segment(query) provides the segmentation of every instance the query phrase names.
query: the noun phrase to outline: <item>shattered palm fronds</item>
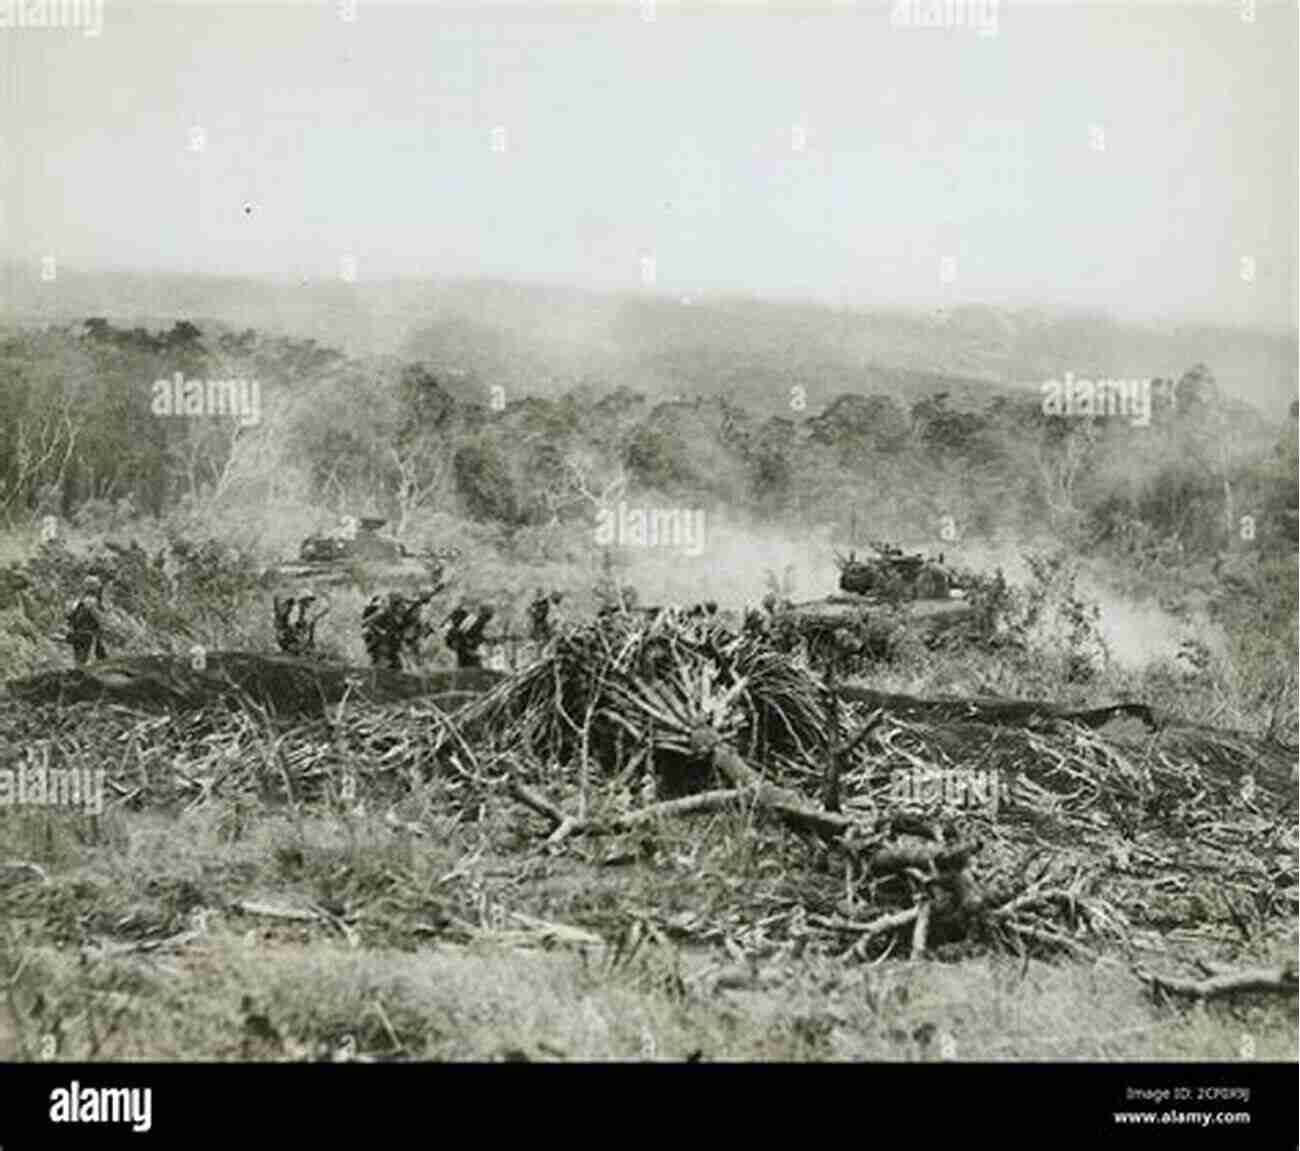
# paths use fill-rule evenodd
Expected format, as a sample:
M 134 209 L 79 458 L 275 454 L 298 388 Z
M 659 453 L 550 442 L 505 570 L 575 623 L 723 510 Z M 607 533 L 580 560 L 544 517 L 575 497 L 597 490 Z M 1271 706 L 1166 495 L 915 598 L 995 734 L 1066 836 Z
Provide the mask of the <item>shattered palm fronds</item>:
M 1266 924 L 1296 914 L 1295 828 L 1287 813 L 1287 751 L 1234 735 L 1159 722 L 1140 703 L 1082 710 L 1020 700 L 930 701 L 843 688 L 832 711 L 824 684 L 805 667 L 755 640 L 662 620 L 639 626 L 626 622 L 569 635 L 523 677 L 503 684 L 462 714 L 467 728 L 493 728 L 534 765 L 563 764 L 590 748 L 610 788 L 583 811 L 515 783 L 513 797 L 545 818 L 551 845 L 578 835 L 604 835 L 750 802 L 847 856 L 845 887 L 855 908 L 853 954 L 865 958 L 898 947 L 918 955 L 936 945 L 982 940 L 1012 949 L 1094 956 L 1100 946 L 1126 944 L 1133 932 L 1177 923 L 1199 930 L 1208 942 L 1254 935 Z M 638 767 L 656 775 L 659 802 L 628 811 L 623 789 Z M 826 763 L 838 755 L 842 811 L 826 811 L 820 802 Z M 1104 732 L 1118 718 L 1141 719 L 1139 734 Z M 843 918 L 823 912 L 828 928 L 844 932 Z M 686 772 L 688 800 L 672 787 Z
M 885 956 L 955 955 L 981 949 L 1093 959 L 1106 951 L 1158 951 L 1175 931 L 1211 949 L 1265 938 L 1297 913 L 1297 848 L 1293 790 L 1294 752 L 1231 733 L 1169 723 L 1116 732 L 1102 721 L 1119 708 L 1078 711 L 1020 701 L 936 701 L 829 687 L 804 664 L 769 646 L 764 638 L 664 616 L 647 622 L 618 618 L 558 635 L 537 662 L 451 715 L 430 698 L 383 706 L 347 695 L 317 717 L 288 726 L 245 705 L 160 717 L 90 703 L 0 708 L 0 767 L 15 766 L 34 743 L 50 749 L 49 763 L 106 768 L 111 802 L 176 810 L 232 801 L 398 805 L 419 792 L 423 814 L 478 819 L 490 804 L 501 814 L 511 799 L 531 813 L 513 821 L 520 832 L 542 825 L 541 855 L 561 851 L 597 867 L 650 865 L 690 884 L 731 855 L 754 860 L 755 872 L 728 876 L 713 916 L 667 935 L 736 949 L 741 957 L 793 949 L 873 961 Z M 837 803 L 825 802 L 827 766 L 838 769 Z M 417 835 L 422 825 L 393 818 Z
M 815 757 L 825 743 L 822 684 L 809 671 L 755 637 L 730 634 L 721 628 L 686 624 L 666 615 L 645 623 L 622 617 L 558 636 L 541 660 L 467 707 L 459 717 L 467 732 L 508 734 L 511 744 L 536 757 L 565 762 L 584 744 L 601 766 L 617 771 L 625 767 L 628 753 L 648 748 L 660 756 L 687 757 L 693 716 L 713 716 L 754 755 L 762 758 Z

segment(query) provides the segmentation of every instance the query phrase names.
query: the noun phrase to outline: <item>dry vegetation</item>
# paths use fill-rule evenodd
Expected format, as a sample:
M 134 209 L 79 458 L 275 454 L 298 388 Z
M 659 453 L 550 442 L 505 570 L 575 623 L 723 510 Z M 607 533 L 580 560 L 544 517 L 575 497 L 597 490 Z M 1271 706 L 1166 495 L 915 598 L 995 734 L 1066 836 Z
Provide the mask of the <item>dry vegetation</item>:
M 107 767 L 109 805 L 101 815 L 18 807 L 6 813 L 0 872 L 8 1010 L 0 1041 L 8 1058 L 191 1059 L 1295 1059 L 1295 752 L 1165 715 L 1113 723 L 1045 705 L 953 707 L 847 688 L 832 708 L 820 679 L 755 639 L 714 642 L 698 628 L 663 620 L 570 628 L 538 663 L 451 716 L 429 699 L 390 704 L 347 701 L 321 717 L 278 721 L 253 705 L 155 716 L 94 703 L 9 706 L 0 735 L 8 761 L 36 743 L 50 750 L 50 766 Z M 901 774 L 926 764 L 988 773 L 995 791 L 958 804 L 896 790 Z M 1253 970 L 1259 986 L 1213 991 L 1215 978 Z M 823 803 L 831 752 L 838 765 L 838 802 Z

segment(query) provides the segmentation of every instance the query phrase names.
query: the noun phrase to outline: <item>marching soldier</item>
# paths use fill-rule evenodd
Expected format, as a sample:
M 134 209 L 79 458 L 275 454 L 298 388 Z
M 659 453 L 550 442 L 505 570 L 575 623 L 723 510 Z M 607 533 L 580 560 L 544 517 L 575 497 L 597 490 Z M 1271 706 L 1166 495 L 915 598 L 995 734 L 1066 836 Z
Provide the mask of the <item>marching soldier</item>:
M 93 653 L 94 658 L 101 660 L 107 657 L 102 638 L 101 615 L 104 609 L 102 585 L 98 577 L 91 575 L 84 580 L 82 594 L 74 602 L 66 617 L 67 627 L 67 641 L 72 647 L 75 661 L 79 665 L 87 663 Z
M 468 617 L 468 611 L 464 606 L 458 604 L 448 616 L 446 621 L 450 626 L 445 634 L 447 645 L 451 648 L 451 638 L 459 629 L 464 620 Z
M 402 634 L 407 615 L 407 605 L 403 596 L 395 591 L 383 596 L 377 594 L 370 600 L 362 614 L 362 637 L 373 666 L 401 670 Z
M 422 610 L 442 588 L 439 586 L 422 593 L 413 600 L 404 603 L 400 611 L 395 624 L 399 640 L 399 648 L 407 654 L 414 665 L 418 666 L 420 662 L 420 645 L 423 639 L 433 631 L 435 625 L 425 622 L 422 618 Z
M 456 656 L 458 668 L 478 668 L 483 666 L 482 657 L 478 650 L 483 642 L 483 633 L 488 623 L 493 617 L 494 613 L 491 607 L 485 605 L 479 609 L 472 623 L 466 626 L 465 622 L 469 615 L 465 608 L 458 606 L 449 617 L 452 624 L 446 635 L 446 645 Z
M 795 652 L 799 645 L 800 635 L 798 627 L 790 611 L 792 606 L 788 600 L 783 600 L 771 592 L 763 598 L 762 604 L 766 614 L 764 632 L 772 646 L 777 650 L 789 653 Z
M 554 626 L 550 618 L 550 611 L 561 602 L 562 594 L 555 590 L 548 595 L 540 587 L 529 606 L 530 624 L 530 637 L 535 643 L 544 644 L 554 635 Z
M 293 629 L 290 618 L 295 601 L 294 597 L 290 596 L 282 597 L 276 595 L 273 599 L 273 621 L 277 644 L 284 653 L 292 654 L 294 643 Z

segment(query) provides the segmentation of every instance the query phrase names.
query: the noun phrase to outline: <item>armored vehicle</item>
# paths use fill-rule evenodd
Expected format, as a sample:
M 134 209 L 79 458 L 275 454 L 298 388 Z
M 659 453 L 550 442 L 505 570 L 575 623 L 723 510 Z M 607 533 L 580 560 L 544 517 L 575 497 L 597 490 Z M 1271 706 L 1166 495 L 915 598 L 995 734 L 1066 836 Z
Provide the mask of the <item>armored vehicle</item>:
M 373 517 L 344 517 L 335 531 L 314 533 L 302 541 L 297 560 L 278 565 L 272 573 L 274 583 L 331 587 L 356 586 L 364 590 L 381 584 L 388 587 L 413 589 L 446 583 L 446 566 L 460 555 L 455 548 L 427 548 L 414 553 L 398 540 L 378 534 L 387 520 Z
M 774 614 L 776 623 L 791 639 L 798 637 L 804 641 L 811 661 L 824 664 L 833 659 L 850 665 L 888 657 L 899 624 L 916 623 L 927 642 L 935 640 L 974 618 L 974 607 L 966 601 L 961 575 L 944 564 L 944 556 L 927 557 L 919 553 L 907 553 L 889 543 L 872 543 L 870 555 L 860 560 L 854 551 L 847 558 L 836 554 L 840 592 L 817 600 L 781 605 Z

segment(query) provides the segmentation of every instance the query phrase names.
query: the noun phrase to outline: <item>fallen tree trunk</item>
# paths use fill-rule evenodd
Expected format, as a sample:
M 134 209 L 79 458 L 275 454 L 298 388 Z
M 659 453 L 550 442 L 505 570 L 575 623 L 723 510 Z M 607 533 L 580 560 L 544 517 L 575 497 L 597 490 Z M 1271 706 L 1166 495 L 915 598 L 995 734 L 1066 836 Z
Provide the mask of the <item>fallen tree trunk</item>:
M 1243 992 L 1262 992 L 1282 994 L 1296 994 L 1298 989 L 1296 964 L 1292 963 L 1277 969 L 1250 969 L 1222 974 L 1200 981 L 1157 975 L 1140 967 L 1134 969 L 1137 976 L 1154 992 L 1161 992 L 1203 999 L 1219 998 Z
M 691 744 L 697 754 L 709 756 L 714 767 L 732 784 L 734 789 L 716 790 L 665 802 L 608 820 L 581 819 L 567 813 L 543 796 L 512 779 L 506 788 L 510 796 L 548 819 L 554 827 L 548 842 L 557 843 L 574 834 L 601 835 L 627 831 L 661 818 L 669 818 L 717 808 L 748 798 L 800 831 L 813 831 L 851 853 L 871 852 L 867 863 L 870 873 L 878 876 L 917 870 L 932 876 L 951 876 L 964 870 L 981 847 L 979 841 L 953 844 L 932 842 L 908 846 L 880 846 L 885 834 L 911 834 L 933 838 L 934 833 L 928 826 L 903 818 L 888 818 L 883 825 L 813 808 L 802 796 L 764 780 L 712 728 L 701 725 L 692 732 Z
M 568 815 L 544 797 L 516 782 L 510 782 L 507 792 L 517 800 L 550 820 L 554 828 L 550 842 L 557 842 L 572 835 L 609 835 L 629 831 L 660 819 L 677 817 L 722 808 L 744 798 L 738 790 L 717 790 L 668 801 L 609 819 L 581 819 Z
M 910 869 L 929 870 L 944 872 L 962 870 L 980 849 L 978 842 L 953 846 L 938 846 L 898 847 L 881 849 L 870 860 L 870 870 L 873 876 L 900 872 Z
M 840 699 L 866 704 L 903 719 L 937 723 L 966 721 L 984 724 L 1034 727 L 1062 721 L 1076 723 L 1092 728 L 1100 727 L 1121 715 L 1141 719 L 1149 728 L 1156 729 L 1164 725 L 1147 704 L 1124 703 L 1093 709 L 1073 710 L 1052 702 L 992 699 L 929 699 L 879 692 L 857 686 L 838 686 L 835 691 Z
M 797 829 L 814 831 L 848 851 L 872 851 L 867 865 L 873 874 L 885 874 L 914 868 L 935 873 L 961 872 L 982 846 L 979 842 L 941 845 L 924 844 L 913 847 L 879 847 L 885 831 L 898 832 L 897 820 L 889 819 L 884 826 L 813 808 L 800 795 L 763 780 L 712 728 L 699 725 L 692 734 L 692 747 L 700 754 L 708 754 L 714 767 L 738 789 Z M 928 827 L 915 828 L 908 824 L 904 833 L 931 832 Z M 869 836 L 869 843 L 853 843 L 856 836 Z
M 490 669 L 442 669 L 418 674 L 382 668 L 359 667 L 325 661 L 264 653 L 214 650 L 205 652 L 201 666 L 195 667 L 189 656 L 155 655 L 121 657 L 8 682 L 4 687 L 9 695 L 30 704 L 100 702 L 153 712 L 191 711 L 214 705 L 254 705 L 278 716 L 328 715 L 331 707 L 346 699 L 378 704 L 430 697 L 456 706 L 487 692 L 506 676 Z
M 569 815 L 545 798 L 516 781 L 511 781 L 507 790 L 512 797 L 550 820 L 556 829 L 552 841 L 574 834 L 605 834 L 630 829 L 656 819 L 715 809 L 748 797 L 798 828 L 813 831 L 839 842 L 853 833 L 868 832 L 875 827 L 844 815 L 820 811 L 808 805 L 801 796 L 765 781 L 736 754 L 712 728 L 699 727 L 692 736 L 692 745 L 699 754 L 711 756 L 713 764 L 735 789 L 717 790 L 669 801 L 610 820 L 581 820 Z
M 699 726 L 692 733 L 691 746 L 699 754 L 709 756 L 715 768 L 738 789 L 750 795 L 762 806 L 771 810 L 787 822 L 803 829 L 815 831 L 829 838 L 840 839 L 851 832 L 869 832 L 874 827 L 844 815 L 818 810 L 809 806 L 801 796 L 763 780 L 711 727 Z

